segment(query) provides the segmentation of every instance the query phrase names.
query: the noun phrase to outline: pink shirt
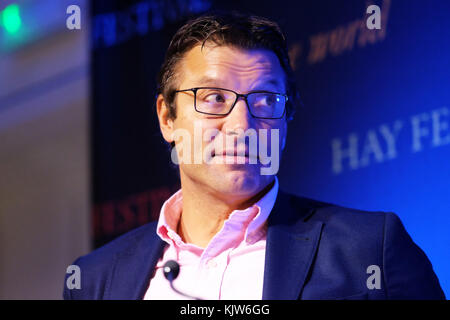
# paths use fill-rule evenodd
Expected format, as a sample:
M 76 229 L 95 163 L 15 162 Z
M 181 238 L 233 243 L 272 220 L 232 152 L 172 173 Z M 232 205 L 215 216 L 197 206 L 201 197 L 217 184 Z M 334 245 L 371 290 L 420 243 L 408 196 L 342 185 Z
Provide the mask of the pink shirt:
M 155 271 L 143 300 L 164 299 L 188 299 L 173 291 L 163 273 L 163 265 L 169 260 L 176 260 L 180 265 L 180 273 L 173 283 L 176 289 L 186 294 L 208 300 L 230 299 L 245 300 L 262 300 L 267 226 L 266 221 L 274 205 L 278 191 L 278 180 L 275 176 L 275 182 L 272 188 L 256 203 L 247 209 L 233 211 L 225 222 L 222 228 L 211 240 L 206 248 L 183 242 L 181 238 L 176 232 L 182 209 L 182 194 L 180 190 L 170 197 L 162 207 L 157 227 L 157 234 L 168 244 L 162 256 L 157 263 Z

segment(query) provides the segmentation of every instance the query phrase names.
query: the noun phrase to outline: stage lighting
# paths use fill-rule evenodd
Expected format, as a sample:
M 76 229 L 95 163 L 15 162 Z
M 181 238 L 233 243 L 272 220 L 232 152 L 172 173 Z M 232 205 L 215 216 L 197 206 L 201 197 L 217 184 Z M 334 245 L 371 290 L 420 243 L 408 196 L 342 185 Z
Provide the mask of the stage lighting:
M 20 29 L 22 25 L 22 20 L 21 18 L 19 6 L 16 4 L 11 4 L 1 11 L 0 18 L 1 16 L 1 23 L 5 29 L 9 34 L 13 34 L 17 33 Z

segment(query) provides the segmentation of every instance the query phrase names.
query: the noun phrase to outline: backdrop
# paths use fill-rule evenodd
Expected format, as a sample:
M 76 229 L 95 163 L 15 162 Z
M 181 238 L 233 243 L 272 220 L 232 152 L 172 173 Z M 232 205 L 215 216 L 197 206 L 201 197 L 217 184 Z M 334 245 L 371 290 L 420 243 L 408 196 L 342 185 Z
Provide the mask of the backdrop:
M 450 223 L 450 58 L 450 1 L 421 1 L 384 0 L 368 2 L 356 0 L 348 1 L 320 0 L 294 3 L 286 0 L 268 1 L 221 1 L 217 0 L 139 1 L 93 1 L 92 8 L 92 127 L 93 241 L 98 246 L 127 231 L 157 218 L 162 204 L 179 186 L 176 170 L 170 164 L 170 156 L 159 132 L 155 109 L 156 75 L 171 37 L 189 17 L 210 9 L 233 9 L 265 16 L 278 22 L 287 34 L 290 53 L 303 103 L 289 126 L 288 140 L 279 174 L 281 188 L 291 193 L 358 209 L 391 211 L 399 215 L 414 240 L 428 255 L 440 280 L 446 295 L 450 297 L 450 236 L 448 230 Z M 365 22 L 372 15 L 365 10 L 371 3 L 381 7 L 381 30 L 369 30 Z

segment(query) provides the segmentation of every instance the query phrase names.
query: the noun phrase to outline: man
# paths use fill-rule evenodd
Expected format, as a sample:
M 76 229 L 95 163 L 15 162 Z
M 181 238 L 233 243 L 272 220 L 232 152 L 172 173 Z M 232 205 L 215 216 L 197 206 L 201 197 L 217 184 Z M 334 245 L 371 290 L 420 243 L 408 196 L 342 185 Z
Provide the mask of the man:
M 159 93 L 156 104 L 159 123 L 164 139 L 173 146 L 173 159 L 179 166 L 181 189 L 164 203 L 159 220 L 132 231 L 74 262 L 81 270 L 81 289 L 64 289 L 65 299 L 184 299 L 182 295 L 173 290 L 163 275 L 163 265 L 170 260 L 176 260 L 181 267 L 179 277 L 172 283 L 180 292 L 203 299 L 445 299 L 439 283 L 425 254 L 413 242 L 394 213 L 365 212 L 289 195 L 279 190 L 276 174 L 279 156 L 269 159 L 268 155 L 279 155 L 285 146 L 287 122 L 292 116 L 297 96 L 284 36 L 276 24 L 266 19 L 233 13 L 203 16 L 189 22 L 178 31 L 170 44 L 159 78 Z

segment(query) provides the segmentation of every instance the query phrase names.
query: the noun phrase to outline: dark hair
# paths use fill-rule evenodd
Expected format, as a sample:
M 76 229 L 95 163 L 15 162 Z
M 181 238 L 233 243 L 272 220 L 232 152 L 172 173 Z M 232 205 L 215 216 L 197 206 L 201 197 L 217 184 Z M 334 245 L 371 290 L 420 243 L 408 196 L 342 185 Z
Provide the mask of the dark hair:
M 159 73 L 157 93 L 162 94 L 169 108 L 169 117 L 176 118 L 176 108 L 173 104 L 177 87 L 176 70 L 178 63 L 190 49 L 201 43 L 203 47 L 209 41 L 218 45 L 230 45 L 245 49 L 266 49 L 275 53 L 286 75 L 286 87 L 288 98 L 286 109 L 286 115 L 288 120 L 292 119 L 299 96 L 293 71 L 290 62 L 285 37 L 278 24 L 266 18 L 233 12 L 220 12 L 205 14 L 189 21 L 178 30 L 171 40 L 162 66 Z

